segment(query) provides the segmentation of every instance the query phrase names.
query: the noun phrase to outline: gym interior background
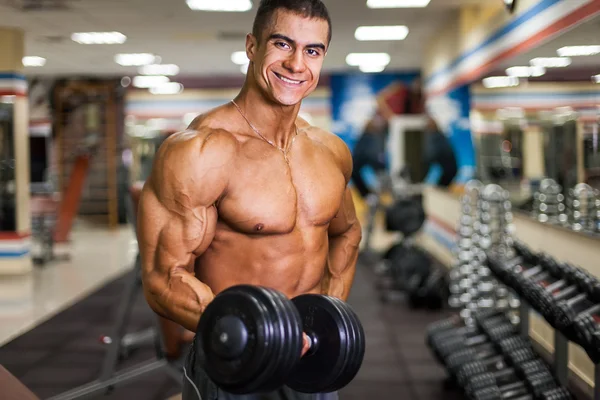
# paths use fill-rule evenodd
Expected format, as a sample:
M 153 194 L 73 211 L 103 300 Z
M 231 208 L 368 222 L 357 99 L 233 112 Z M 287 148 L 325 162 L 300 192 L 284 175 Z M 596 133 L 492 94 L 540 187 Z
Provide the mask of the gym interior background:
M 600 0 L 325 0 L 333 19 L 333 40 L 318 89 L 303 102 L 301 115 L 310 122 L 341 136 L 352 150 L 376 108 L 389 120 L 386 173 L 364 172 L 377 197 L 367 203 L 355 192 L 355 201 L 364 231 L 355 284 L 349 301 L 361 318 L 366 334 L 366 353 L 360 373 L 340 394 L 342 399 L 548 398 L 600 399 L 598 385 L 600 237 Z M 159 323 L 142 298 L 136 272 L 135 189 L 148 175 L 155 152 L 167 135 L 185 128 L 196 115 L 232 99 L 243 83 L 247 60 L 241 51 L 258 2 L 237 1 L 240 12 L 200 11 L 204 2 L 223 8 L 228 2 L 137 0 L 102 2 L 59 0 L 18 0 L 0 3 L 0 377 L 1 399 L 59 398 L 176 399 L 181 391 L 178 361 L 165 358 Z M 427 113 L 433 117 L 457 154 L 458 173 L 449 189 L 436 186 L 436 166 L 421 165 Z M 395 26 L 383 32 L 363 26 Z

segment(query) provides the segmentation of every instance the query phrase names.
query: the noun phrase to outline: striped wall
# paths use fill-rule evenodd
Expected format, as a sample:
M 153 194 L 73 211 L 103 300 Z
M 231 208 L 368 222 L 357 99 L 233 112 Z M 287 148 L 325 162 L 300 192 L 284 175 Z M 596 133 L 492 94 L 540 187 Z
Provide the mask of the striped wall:
M 425 81 L 426 91 L 431 95 L 445 93 L 453 88 L 472 82 L 502 62 L 537 46 L 543 42 L 575 26 L 600 13 L 600 0 L 538 0 L 499 28 L 485 36 L 478 44 L 465 51 L 456 58 L 428 75 Z M 435 60 L 429 59 L 426 63 L 435 64 Z M 436 56 L 432 53 L 431 58 Z M 469 35 L 475 34 L 471 31 Z
M 520 86 L 509 88 L 487 89 L 479 85 L 473 86 L 472 91 L 472 105 L 475 110 L 482 111 L 496 110 L 507 107 L 519 107 L 525 110 L 551 110 L 558 107 L 571 107 L 578 110 L 596 112 L 600 106 L 600 84 L 586 83 L 575 84 L 571 83 L 530 83 L 525 86 Z
M 17 73 L 7 72 L 9 73 L 0 73 L 0 96 L 14 96 L 25 97 L 27 94 L 27 82 L 25 76 L 21 74 Z
M 239 89 L 206 90 L 200 89 L 187 89 L 179 95 L 166 95 L 158 96 L 150 94 L 146 91 L 133 91 L 127 94 L 126 109 L 126 115 L 141 119 L 156 118 L 181 118 L 187 114 L 199 114 L 226 103 L 239 94 Z M 330 116 L 329 89 L 318 89 L 303 101 L 301 111 L 314 116 Z

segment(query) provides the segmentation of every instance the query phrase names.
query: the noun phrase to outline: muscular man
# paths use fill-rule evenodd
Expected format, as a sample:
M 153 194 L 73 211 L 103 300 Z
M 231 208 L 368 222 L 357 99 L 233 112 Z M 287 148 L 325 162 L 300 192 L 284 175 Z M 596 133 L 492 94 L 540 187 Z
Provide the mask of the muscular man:
M 326 8 L 320 0 L 262 0 L 259 6 L 252 32 L 246 36 L 246 51 L 250 62 L 245 84 L 233 101 L 198 117 L 186 131 L 172 135 L 161 146 L 141 198 L 138 227 L 145 296 L 154 311 L 194 332 L 203 311 L 218 293 L 235 284 L 263 285 L 277 289 L 290 298 L 306 293 L 321 293 L 347 300 L 353 280 L 361 233 L 348 183 L 352 173 L 351 155 L 345 144 L 336 136 L 312 126 L 298 117 L 301 101 L 315 89 L 331 37 L 331 22 Z M 209 380 L 196 361 L 202 355 L 191 351 L 186 362 L 183 398 L 208 400 L 241 398 L 254 399 L 337 398 L 337 394 L 303 395 L 285 387 L 273 393 L 240 397 L 225 393 Z M 309 348 L 306 337 L 302 354 Z

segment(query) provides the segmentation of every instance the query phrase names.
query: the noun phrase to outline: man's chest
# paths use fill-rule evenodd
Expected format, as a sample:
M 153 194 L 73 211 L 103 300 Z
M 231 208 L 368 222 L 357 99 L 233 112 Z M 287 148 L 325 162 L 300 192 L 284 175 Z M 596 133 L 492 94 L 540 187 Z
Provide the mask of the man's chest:
M 219 205 L 219 218 L 235 230 L 248 233 L 281 234 L 290 232 L 297 226 L 322 226 L 328 224 L 338 211 L 345 188 L 345 179 L 339 166 L 331 154 L 318 148 L 304 146 L 300 144 L 288 154 L 288 163 L 281 152 L 275 151 L 248 153 L 236 163 L 235 174 L 231 180 L 225 197 Z

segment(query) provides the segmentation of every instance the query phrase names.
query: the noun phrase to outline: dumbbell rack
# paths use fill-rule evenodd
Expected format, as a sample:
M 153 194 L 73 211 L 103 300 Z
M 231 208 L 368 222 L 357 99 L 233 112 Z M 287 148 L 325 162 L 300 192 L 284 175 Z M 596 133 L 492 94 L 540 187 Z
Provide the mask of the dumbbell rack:
M 555 376 L 559 383 L 564 387 L 568 387 L 569 363 L 569 342 L 572 342 L 557 325 L 551 317 L 548 317 L 549 312 L 533 306 L 525 299 L 521 298 L 521 305 L 519 310 L 520 322 L 520 332 L 525 337 L 529 337 L 529 323 L 530 311 L 534 311 L 543 316 L 554 329 L 554 352 L 552 364 Z M 592 304 L 599 304 L 600 300 L 595 293 L 590 293 L 595 289 L 600 287 L 600 281 L 582 269 L 568 265 L 557 264 L 562 268 L 568 269 L 570 276 L 575 278 L 569 281 L 570 285 L 578 287 L 578 291 L 572 294 L 574 298 L 585 293 Z M 589 345 L 585 346 L 581 343 L 574 341 L 574 343 L 582 347 L 595 365 L 594 380 L 594 400 L 600 400 L 600 351 L 594 355 L 590 353 L 595 350 Z M 502 271 L 498 269 L 498 264 L 494 267 L 494 260 L 498 261 L 502 257 L 497 257 L 497 255 L 488 254 L 488 259 L 490 262 L 490 268 L 495 275 Z M 544 254 L 544 262 L 540 262 L 540 264 L 556 263 L 550 256 Z M 517 254 L 521 248 L 521 255 L 526 251 L 530 251 L 522 243 L 518 243 Z M 507 270 L 514 269 L 515 266 L 507 265 L 501 267 Z M 506 279 L 499 275 L 499 279 L 507 283 Z M 558 279 L 565 279 L 566 274 Z M 580 279 L 581 285 L 575 283 Z M 589 288 L 588 290 L 581 289 L 582 287 Z
M 465 193 L 461 199 L 462 212 L 459 223 L 457 246 L 455 253 L 457 261 L 450 274 L 450 295 L 449 304 L 451 308 L 461 309 L 460 314 L 467 325 L 473 324 L 472 314 L 479 310 L 493 308 L 506 310 L 518 308 L 519 302 L 507 289 L 496 281 L 485 264 L 486 251 L 493 249 L 505 254 L 511 246 L 513 231 L 511 205 L 508 199 L 508 192 L 498 185 L 494 184 L 484 186 L 480 181 L 472 180 L 465 186 Z

